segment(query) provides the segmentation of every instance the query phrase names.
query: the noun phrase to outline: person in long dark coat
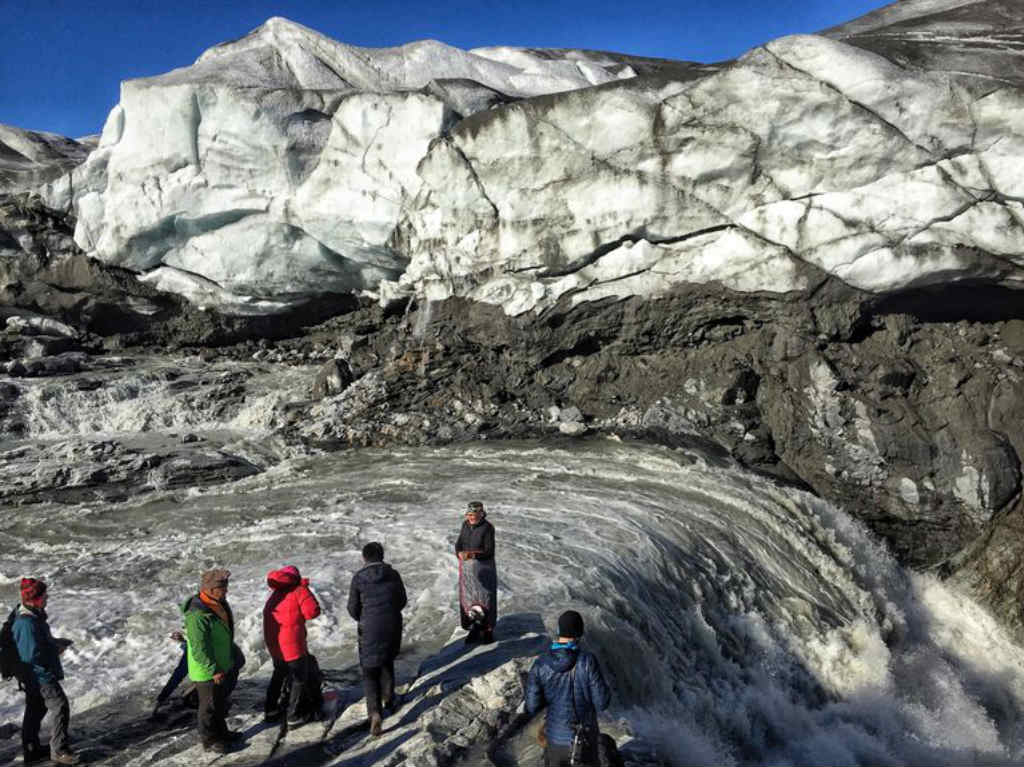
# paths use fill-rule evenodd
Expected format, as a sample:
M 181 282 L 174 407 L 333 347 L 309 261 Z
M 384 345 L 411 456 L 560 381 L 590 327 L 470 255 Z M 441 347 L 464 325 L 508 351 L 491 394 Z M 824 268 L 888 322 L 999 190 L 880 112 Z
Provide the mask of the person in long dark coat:
M 470 631 L 465 640 L 468 645 L 477 641 L 485 643 L 493 642 L 497 615 L 497 576 L 495 560 L 495 529 L 488 520 L 482 502 L 476 501 L 470 503 L 455 546 L 455 551 L 459 561 L 459 598 L 461 627 Z
M 402 631 L 402 609 L 407 605 L 407 596 L 400 574 L 384 561 L 384 547 L 376 541 L 365 545 L 362 550 L 364 565 L 352 578 L 347 606 L 349 614 L 358 622 L 359 656 L 371 733 L 375 737 L 382 733 L 382 712 L 395 706 L 394 675 L 394 661 L 400 651 Z

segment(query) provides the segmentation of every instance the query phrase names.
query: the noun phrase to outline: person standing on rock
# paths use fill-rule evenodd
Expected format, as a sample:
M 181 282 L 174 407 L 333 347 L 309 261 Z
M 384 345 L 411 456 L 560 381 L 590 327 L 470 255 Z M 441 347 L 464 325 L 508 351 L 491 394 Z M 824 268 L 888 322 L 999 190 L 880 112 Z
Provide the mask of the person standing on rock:
M 71 641 L 52 637 L 45 608 L 48 601 L 47 584 L 38 579 L 21 578 L 21 604 L 15 610 L 11 627 L 13 641 L 22 665 L 17 675 L 18 680 L 25 692 L 26 702 L 22 728 L 23 755 L 25 764 L 37 763 L 47 759 L 58 764 L 72 765 L 79 762 L 78 756 L 70 750 L 69 737 L 70 704 L 59 682 L 64 678 L 60 657 Z M 49 751 L 43 748 L 39 740 L 40 723 L 49 712 L 51 716 L 52 730 Z
M 610 692 L 597 660 L 593 655 L 579 648 L 578 643 L 584 632 L 583 617 L 573 609 L 562 613 L 558 620 L 558 637 L 546 653 L 537 658 L 528 675 L 525 694 L 525 711 L 532 716 L 546 705 L 548 709 L 544 726 L 546 767 L 566 767 L 571 764 L 599 765 L 599 734 L 596 711 L 606 709 L 610 702 Z M 577 760 L 571 760 L 576 730 L 580 731 Z M 618 754 L 613 745 L 613 760 Z
M 458 589 L 461 626 L 469 631 L 465 641 L 467 645 L 476 642 L 488 643 L 493 642 L 497 615 L 497 575 L 495 561 L 495 529 L 488 519 L 482 503 L 475 501 L 470 503 L 455 546 L 455 552 L 459 560 L 459 585 Z
M 230 749 L 230 742 L 237 735 L 228 729 L 226 719 L 230 696 L 236 682 L 238 671 L 244 661 L 240 660 L 240 652 L 234 644 L 234 625 L 233 614 L 226 598 L 230 572 L 224 569 L 211 569 L 202 574 L 198 593 L 188 598 L 182 605 L 188 656 L 188 673 L 197 690 L 199 706 L 197 720 L 199 735 L 204 749 L 226 754 Z
M 318 717 L 320 706 L 312 688 L 316 686 L 319 693 L 319 679 L 314 678 L 312 659 L 309 654 L 305 622 L 319 616 L 321 612 L 319 603 L 308 587 L 309 580 L 302 577 L 296 567 L 290 565 L 268 573 L 267 584 L 273 590 L 264 607 L 263 614 L 264 639 L 274 667 L 265 702 L 266 719 L 273 721 L 285 713 L 289 726 L 295 727 Z M 280 702 L 282 686 L 286 679 L 290 680 L 290 690 L 286 713 L 282 712 Z
M 352 618 L 358 622 L 359 656 L 371 733 L 375 738 L 382 733 L 382 713 L 392 710 L 397 702 L 395 696 L 394 661 L 400 650 L 403 620 L 401 612 L 407 604 L 407 595 L 400 574 L 384 561 L 384 548 L 379 542 L 369 542 L 362 548 L 364 566 L 352 577 L 347 608 Z

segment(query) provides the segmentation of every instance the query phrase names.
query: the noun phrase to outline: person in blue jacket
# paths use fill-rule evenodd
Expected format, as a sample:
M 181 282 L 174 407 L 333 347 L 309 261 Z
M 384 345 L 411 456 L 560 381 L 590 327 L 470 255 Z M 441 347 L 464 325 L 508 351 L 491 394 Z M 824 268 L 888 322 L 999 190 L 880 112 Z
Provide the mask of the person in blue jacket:
M 578 641 L 585 631 L 582 616 L 573 609 L 562 613 L 558 620 L 558 640 L 552 643 L 548 651 L 536 659 L 528 676 L 525 697 L 526 713 L 533 715 L 547 704 L 548 708 L 544 729 L 547 744 L 545 748 L 545 764 L 549 767 L 560 767 L 570 765 L 570 757 L 575 725 L 583 725 L 589 733 L 588 744 L 584 756 L 584 763 L 597 765 L 598 756 L 598 736 L 597 711 L 606 709 L 610 702 L 610 692 L 597 660 L 592 654 L 579 648 Z
M 21 603 L 12 626 L 12 634 L 22 665 L 18 678 L 25 691 L 26 703 L 22 727 L 22 740 L 25 764 L 37 763 L 48 759 L 57 764 L 78 764 L 78 757 L 70 749 L 68 730 L 70 715 L 69 702 L 60 684 L 64 676 L 59 655 L 71 644 L 69 640 L 55 639 L 51 633 L 45 608 L 48 600 L 47 586 L 43 581 L 24 577 L 21 581 Z M 48 753 L 39 742 L 40 724 L 48 712 L 52 718 L 52 734 Z

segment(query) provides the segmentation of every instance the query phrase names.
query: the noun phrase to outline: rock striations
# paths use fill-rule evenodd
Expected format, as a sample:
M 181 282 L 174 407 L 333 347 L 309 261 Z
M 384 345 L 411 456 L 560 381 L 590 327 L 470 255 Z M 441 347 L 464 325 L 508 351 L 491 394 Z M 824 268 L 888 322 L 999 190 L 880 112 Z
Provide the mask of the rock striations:
M 1008 0 L 905 0 L 819 35 L 780 38 L 727 63 L 701 65 L 583 51 L 488 48 L 465 52 L 431 40 L 383 50 L 345 46 L 283 19 L 273 19 L 246 37 L 211 49 L 190 67 L 124 84 L 97 146 L 82 165 L 38 190 L 50 208 L 75 209 L 67 218 L 26 199 L 0 205 L 0 247 L 23 266 L 6 265 L 5 301 L 102 337 L 96 345 L 164 342 L 213 346 L 254 334 L 279 337 L 332 313 L 342 314 L 291 345 L 338 343 L 357 380 L 345 390 L 335 370 L 325 370 L 316 402 L 294 403 L 284 434 L 326 445 L 441 442 L 476 437 L 600 431 L 714 448 L 758 470 L 810 487 L 866 520 L 908 563 L 955 572 L 1019 629 L 1024 570 L 1020 424 L 1024 411 L 1024 10 Z M 132 296 L 125 333 L 63 295 L 89 290 L 85 267 L 110 295 Z M 59 238 L 24 233 L 27 219 L 60 228 Z M 66 162 L 52 153 L 34 161 L 66 171 Z M 266 352 L 241 344 L 228 352 L 236 357 Z

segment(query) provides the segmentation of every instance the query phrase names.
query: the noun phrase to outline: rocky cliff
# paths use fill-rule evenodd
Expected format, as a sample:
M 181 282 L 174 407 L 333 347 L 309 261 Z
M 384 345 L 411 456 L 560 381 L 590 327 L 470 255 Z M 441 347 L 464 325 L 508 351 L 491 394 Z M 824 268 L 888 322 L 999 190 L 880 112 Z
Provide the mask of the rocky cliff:
M 222 344 L 253 334 L 287 335 L 301 321 L 303 301 L 322 296 L 307 324 L 347 311 L 283 347 L 331 343 L 350 359 L 359 380 L 342 393 L 292 408 L 285 434 L 326 445 L 379 444 L 590 431 L 704 446 L 763 472 L 811 487 L 867 521 L 910 564 L 956 573 L 1017 627 L 1023 583 L 1020 425 L 1024 411 L 1024 99 L 1020 46 L 1024 11 L 1000 1 L 909 0 L 818 36 L 773 40 L 732 62 L 707 67 L 586 52 L 497 49 L 463 52 L 432 42 L 376 51 L 343 46 L 281 19 L 209 52 L 190 68 L 125 84 L 95 152 L 64 181 L 42 190 L 52 206 L 75 202 L 75 240 L 104 274 L 139 272 L 152 301 L 169 290 L 192 298 L 167 310 L 161 337 L 177 343 Z M 381 305 L 360 304 L 336 294 L 371 290 Z M 75 323 L 75 314 L 35 302 L 34 309 Z M 244 358 L 257 350 L 246 341 L 222 353 Z M 134 342 L 115 327 L 99 334 Z

